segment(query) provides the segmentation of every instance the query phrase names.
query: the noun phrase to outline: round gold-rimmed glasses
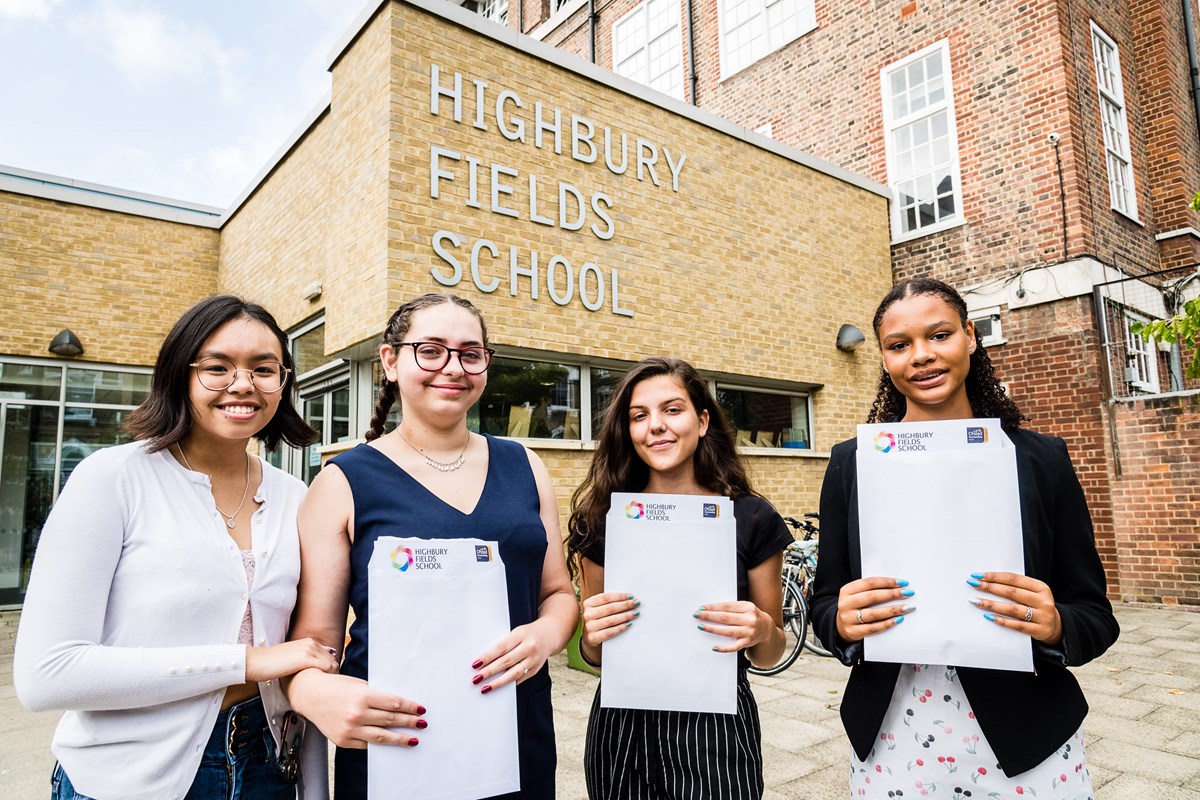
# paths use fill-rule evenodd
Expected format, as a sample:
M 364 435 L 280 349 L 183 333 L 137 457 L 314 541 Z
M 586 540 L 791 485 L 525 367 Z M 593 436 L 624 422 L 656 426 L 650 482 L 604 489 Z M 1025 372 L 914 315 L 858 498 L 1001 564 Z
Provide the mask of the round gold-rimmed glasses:
M 201 385 L 212 391 L 223 391 L 232 387 L 237 381 L 238 373 L 246 372 L 252 385 L 259 391 L 270 394 L 281 391 L 286 384 L 290 370 L 278 362 L 272 361 L 261 362 L 250 368 L 238 368 L 226 360 L 219 358 L 207 358 L 188 364 L 195 369 Z

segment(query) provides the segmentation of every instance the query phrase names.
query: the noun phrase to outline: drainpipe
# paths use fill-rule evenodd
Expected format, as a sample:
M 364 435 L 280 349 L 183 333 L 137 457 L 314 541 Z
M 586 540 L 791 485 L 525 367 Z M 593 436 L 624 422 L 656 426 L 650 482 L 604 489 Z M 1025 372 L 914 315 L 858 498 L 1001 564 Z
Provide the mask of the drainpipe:
M 595 0 L 588 0 L 589 43 L 589 59 L 591 63 L 596 64 L 596 26 L 598 18 L 595 8 Z
M 1198 58 L 1196 41 L 1194 33 L 1194 23 L 1190 0 L 1182 0 L 1184 21 L 1185 36 L 1189 62 L 1190 91 L 1193 102 L 1193 108 L 1197 124 L 1198 137 L 1200 137 L 1200 58 Z
M 691 77 L 691 102 L 692 106 L 701 106 L 696 101 L 696 84 L 700 83 L 700 79 L 696 75 L 696 29 L 691 20 L 691 4 L 692 0 L 688 0 L 688 73 Z

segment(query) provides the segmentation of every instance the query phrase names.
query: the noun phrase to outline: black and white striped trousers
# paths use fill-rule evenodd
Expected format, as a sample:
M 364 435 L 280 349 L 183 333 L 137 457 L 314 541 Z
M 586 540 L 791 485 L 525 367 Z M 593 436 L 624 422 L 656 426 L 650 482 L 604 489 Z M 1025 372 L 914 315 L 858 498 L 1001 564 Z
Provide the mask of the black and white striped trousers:
M 736 715 L 609 708 L 600 708 L 600 688 L 596 692 L 589 718 L 585 749 L 585 777 L 590 800 L 760 800 L 764 790 L 761 747 L 761 730 L 757 707 L 744 671 L 739 671 Z

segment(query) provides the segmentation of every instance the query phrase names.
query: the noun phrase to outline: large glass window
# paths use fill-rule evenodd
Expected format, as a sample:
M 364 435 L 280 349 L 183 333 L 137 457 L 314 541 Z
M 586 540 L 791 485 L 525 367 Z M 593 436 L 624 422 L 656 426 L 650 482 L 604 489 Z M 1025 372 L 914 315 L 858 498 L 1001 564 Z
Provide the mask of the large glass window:
M 682 40 L 680 29 L 678 0 L 645 0 L 613 24 L 613 70 L 617 73 L 671 96 L 683 99 Z
M 1129 139 L 1129 132 L 1118 51 L 1115 43 L 1092 21 L 1091 27 L 1094 61 L 1096 69 L 1101 119 L 1109 182 L 1112 209 L 1137 220 L 1137 207 L 1134 187 Z
M 719 0 L 718 7 L 720 34 L 720 55 L 722 80 L 775 51 L 816 27 L 814 0 Z
M 717 400 L 736 429 L 736 443 L 741 446 L 806 449 L 811 446 L 808 406 L 808 398 L 803 395 L 727 386 L 718 384 L 716 390 Z
M 0 362 L 0 604 L 17 603 L 22 600 L 40 532 L 53 502 L 75 467 L 88 455 L 100 449 L 130 440 L 121 428 L 130 410 L 146 397 L 150 383 L 149 369 L 81 367 L 4 358 Z
M 590 368 L 591 431 L 591 438 L 595 438 L 600 428 L 604 413 L 615 391 L 618 384 L 625 374 L 627 370 L 608 368 Z
M 884 69 L 881 75 L 889 181 L 897 198 L 892 206 L 893 240 L 905 240 L 960 224 L 962 220 L 962 195 L 948 42 L 942 41 Z
M 472 413 L 477 419 L 478 431 L 500 436 L 576 440 L 581 439 L 580 414 L 580 367 L 576 365 L 495 357 L 488 370 L 488 385 Z

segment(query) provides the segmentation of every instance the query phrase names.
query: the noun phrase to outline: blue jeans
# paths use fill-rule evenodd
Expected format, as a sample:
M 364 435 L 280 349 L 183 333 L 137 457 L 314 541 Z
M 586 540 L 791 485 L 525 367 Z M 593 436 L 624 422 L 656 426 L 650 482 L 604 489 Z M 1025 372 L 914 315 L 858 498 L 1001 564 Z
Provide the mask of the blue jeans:
M 295 800 L 295 786 L 284 778 L 276 759 L 274 742 L 261 701 L 256 697 L 234 706 L 219 714 L 202 757 L 199 769 L 185 800 Z M 52 777 L 51 800 L 92 800 L 76 792 L 61 765 L 56 764 Z

